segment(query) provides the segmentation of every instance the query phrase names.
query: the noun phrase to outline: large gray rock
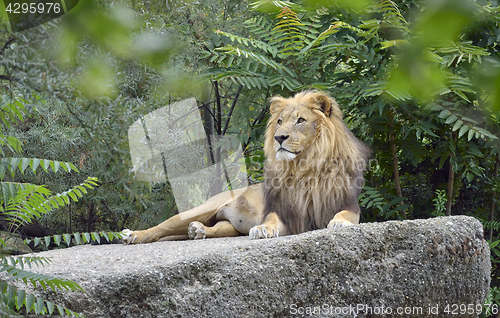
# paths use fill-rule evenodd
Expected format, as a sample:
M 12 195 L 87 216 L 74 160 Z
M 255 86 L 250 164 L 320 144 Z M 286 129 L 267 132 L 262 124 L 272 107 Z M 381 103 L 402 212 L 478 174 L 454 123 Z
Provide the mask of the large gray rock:
M 83 314 L 87 317 L 287 317 L 302 316 L 329 317 L 447 317 L 477 317 L 477 313 L 454 315 L 446 315 L 445 309 L 453 310 L 458 305 L 480 307 L 487 295 L 490 281 L 490 260 L 488 244 L 484 241 L 481 223 L 470 217 L 457 216 L 414 221 L 373 223 L 331 230 L 320 230 L 299 235 L 263 240 L 251 241 L 246 237 L 156 243 L 143 245 L 128 245 L 81 246 L 41 253 L 37 255 L 52 258 L 53 263 L 34 271 L 74 280 L 80 284 L 88 293 L 50 293 L 47 297 Z

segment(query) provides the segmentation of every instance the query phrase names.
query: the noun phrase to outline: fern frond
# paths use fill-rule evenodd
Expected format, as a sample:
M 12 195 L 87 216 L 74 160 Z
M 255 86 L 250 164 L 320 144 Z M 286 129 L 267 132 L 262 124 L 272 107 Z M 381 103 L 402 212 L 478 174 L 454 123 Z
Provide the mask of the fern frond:
M 297 13 L 294 12 L 287 7 L 284 7 L 277 16 L 276 18 L 278 21 L 272 31 L 275 35 L 275 37 L 280 44 L 282 48 L 278 52 L 283 56 L 294 55 L 301 50 L 304 43 L 304 35 L 302 31 L 303 24 L 298 17 Z
M 272 68 L 276 70 L 280 69 L 292 75 L 295 73 L 283 65 L 275 61 L 268 58 L 264 55 L 256 53 L 252 51 L 231 46 L 226 46 L 214 49 L 218 52 L 229 55 L 233 55 L 239 57 L 243 56 L 244 57 L 258 62 L 262 65 Z
M 276 13 L 286 7 L 291 9 L 296 12 L 300 12 L 304 9 L 299 5 L 295 3 L 289 1 L 279 0 L 256 0 L 251 2 L 249 6 L 251 10 L 253 10 L 265 13 Z
M 379 3 L 377 6 L 377 10 L 383 14 L 383 21 L 385 22 L 394 28 L 398 29 L 402 31 L 406 34 L 409 32 L 409 28 L 408 23 L 401 13 L 398 6 L 394 2 L 390 0 L 379 1 Z
M 443 64 L 448 67 L 454 64 L 458 64 L 464 61 L 468 61 L 470 64 L 473 60 L 481 64 L 482 57 L 489 56 L 490 54 L 487 49 L 473 45 L 471 41 L 451 43 L 447 45 L 443 45 L 435 48 L 435 52 L 439 54 L 443 55 Z
M 410 206 L 406 204 L 402 205 L 401 203 L 407 198 L 401 197 L 392 196 L 389 198 L 387 198 L 381 194 L 379 190 L 368 186 L 364 186 L 363 191 L 360 195 L 358 199 L 360 201 L 360 205 L 369 208 L 375 208 L 379 211 L 379 215 L 385 218 L 389 218 L 402 213 Z
M 7 220 L 12 222 L 16 226 L 20 226 L 31 221 L 35 218 L 52 211 L 53 209 L 65 206 L 72 201 L 78 201 L 78 197 L 83 197 L 83 193 L 87 193 L 87 189 L 93 189 L 97 184 L 97 178 L 92 177 L 88 177 L 84 182 L 64 192 L 53 195 L 51 191 L 42 186 L 25 183 L 0 183 L 3 191 L 0 195 L 0 203 Z
M 336 33 L 340 30 L 332 25 L 329 28 L 321 33 L 299 52 L 300 56 L 305 54 L 313 48 L 323 43 L 325 39 L 326 39 L 331 35 Z
M 251 39 L 239 36 L 219 30 L 218 29 L 215 33 L 223 35 L 229 38 L 231 41 L 236 42 L 247 47 L 254 48 L 258 48 L 265 52 L 271 54 L 274 58 L 278 52 L 276 48 L 267 44 L 267 43 L 263 42 L 263 41 Z
M 17 100 L 19 99 L 13 99 L 8 95 L 3 95 L 0 99 L 0 118 L 1 122 L 6 126 L 4 127 L 10 128 L 12 123 L 18 123 L 22 121 L 24 116 L 25 107 L 24 105 L 29 103 L 23 99 Z
M 377 96 L 381 95 L 385 93 L 396 100 L 403 101 L 411 100 L 411 96 L 408 91 L 406 91 L 389 86 L 389 83 L 385 81 L 383 81 L 373 84 L 372 84 L 362 91 L 361 94 L 366 97 L 373 96 Z
M 482 221 L 484 229 L 487 230 L 494 229 L 492 230 L 496 231 L 500 230 L 500 221 L 498 220 L 492 220 L 494 221 L 489 220 L 487 221 Z
M 2 180 L 6 172 L 10 172 L 13 178 L 17 170 L 23 174 L 28 167 L 35 173 L 40 166 L 45 172 L 49 172 L 49 167 L 52 171 L 57 172 L 62 168 L 66 172 L 70 173 L 72 171 L 78 172 L 78 169 L 71 163 L 52 160 L 45 159 L 31 158 L 2 158 L 0 161 L 0 180 Z
M 21 142 L 15 137 L 3 135 L 0 135 L 0 154 L 1 156 L 5 156 L 5 154 L 2 148 L 6 147 L 12 152 L 17 153 L 21 152 L 22 148 L 21 147 Z
M 80 291 L 84 292 L 83 288 L 76 283 L 68 280 L 40 274 L 33 273 L 8 264 L 8 263 L 4 258 L 3 263 L 0 263 L 0 273 L 5 272 L 7 277 L 16 280 L 22 280 L 27 286 L 29 281 L 35 289 L 37 286 L 37 282 L 45 291 L 48 287 L 55 291 L 58 289 L 63 290 Z
M 271 31 L 273 27 L 273 22 L 264 17 L 260 17 L 258 18 L 253 18 L 245 21 L 244 24 L 247 29 L 256 37 L 260 39 L 263 42 L 269 44 L 272 40 L 277 41 L 274 37 L 273 33 Z
M 434 103 L 430 104 L 429 108 L 435 111 L 439 111 L 438 117 L 445 121 L 443 122 L 448 125 L 452 125 L 452 131 L 458 131 L 458 137 L 460 138 L 467 133 L 467 137 L 469 142 L 472 138 L 480 139 L 479 138 L 486 140 L 490 139 L 491 140 L 498 139 L 498 137 L 489 131 L 484 128 L 477 126 L 478 122 L 477 121 L 462 114 L 459 109 L 455 108 L 453 103 L 444 102 L 440 104 Z
M 45 264 L 51 263 L 51 259 L 43 257 L 26 257 L 22 256 L 24 257 L 3 257 L 2 262 L 9 264 L 9 262 L 11 266 L 20 266 L 22 270 L 23 269 L 24 269 L 26 265 L 30 270 L 34 264 L 39 267 L 46 265 Z
M 55 307 L 60 316 L 64 316 L 65 315 L 75 317 L 83 317 L 83 316 L 60 305 L 56 305 L 32 294 L 28 293 L 21 289 L 19 289 L 14 286 L 10 285 L 5 281 L 0 281 L 0 314 L 4 314 L 6 313 L 9 315 L 1 315 L 1 317 L 9 317 L 13 315 L 12 317 L 18 317 L 17 312 L 23 308 L 29 313 L 32 311 L 37 315 L 52 315 L 55 311 Z
M 73 242 L 77 245 L 94 242 L 101 243 L 101 238 L 104 238 L 108 243 L 115 239 L 121 239 L 125 236 L 120 232 L 102 232 L 80 233 L 79 232 L 75 233 L 49 236 L 41 237 L 36 237 L 33 239 L 27 239 L 23 241 L 27 244 L 33 242 L 34 246 L 44 245 L 48 248 L 50 244 L 55 243 L 59 247 L 64 242 L 68 248 Z

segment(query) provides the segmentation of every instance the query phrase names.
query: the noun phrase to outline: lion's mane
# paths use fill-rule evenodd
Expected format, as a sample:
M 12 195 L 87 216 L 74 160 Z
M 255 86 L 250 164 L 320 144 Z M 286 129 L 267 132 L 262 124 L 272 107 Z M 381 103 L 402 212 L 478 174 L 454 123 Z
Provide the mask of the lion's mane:
M 363 175 L 370 152 L 366 146 L 353 135 L 342 119 L 342 113 L 335 101 L 326 94 L 312 91 L 308 91 L 297 94 L 291 99 L 276 97 L 271 100 L 271 116 L 268 122 L 264 145 L 264 151 L 267 158 L 265 167 L 263 188 L 265 201 L 264 218 L 271 212 L 276 212 L 291 234 L 295 234 L 326 227 L 335 214 L 343 210 L 349 210 L 360 214 L 360 210 L 357 200 L 364 182 Z M 283 110 L 294 105 L 303 105 L 309 107 L 316 115 L 316 134 L 313 144 L 305 151 L 292 160 L 276 160 L 276 151 L 274 145 L 274 135 L 277 120 Z

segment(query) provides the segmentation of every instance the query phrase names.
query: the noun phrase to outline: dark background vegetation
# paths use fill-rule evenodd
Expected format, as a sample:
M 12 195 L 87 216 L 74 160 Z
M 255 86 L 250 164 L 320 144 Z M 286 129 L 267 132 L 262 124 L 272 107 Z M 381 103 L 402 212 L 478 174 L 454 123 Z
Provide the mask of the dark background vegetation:
M 269 97 L 277 94 L 288 96 L 305 89 L 320 89 L 329 92 L 339 103 L 349 126 L 372 150 L 372 160 L 365 176 L 366 186 L 360 198 L 363 222 L 425 218 L 443 215 L 469 215 L 481 220 L 492 249 L 492 298 L 499 303 L 500 224 L 497 200 L 499 191 L 500 63 L 498 52 L 500 36 L 500 9 L 496 0 L 390 1 L 275 1 L 205 0 L 188 2 L 127 0 L 107 1 L 83 1 L 64 17 L 25 31 L 12 34 L 4 19 L 0 33 L 0 107 L 7 110 L 17 103 L 22 104 L 23 120 L 9 125 L 9 118 L 2 118 L 2 135 L 17 137 L 23 150 L 17 150 L 4 141 L 4 157 L 42 158 L 73 163 L 81 172 L 62 174 L 51 172 L 6 174 L 4 179 L 43 184 L 56 193 L 80 185 L 89 175 L 99 178 L 100 186 L 79 200 L 43 216 L 30 225 L 19 229 L 25 235 L 45 236 L 64 233 L 147 228 L 178 212 L 168 183 L 148 184 L 137 180 L 132 171 L 127 135 L 128 127 L 143 115 L 176 101 L 193 96 L 212 109 L 215 132 L 237 135 L 244 148 L 250 183 L 261 181 L 263 157 L 262 147 Z M 0 224 L 6 230 L 9 224 L 4 219 Z

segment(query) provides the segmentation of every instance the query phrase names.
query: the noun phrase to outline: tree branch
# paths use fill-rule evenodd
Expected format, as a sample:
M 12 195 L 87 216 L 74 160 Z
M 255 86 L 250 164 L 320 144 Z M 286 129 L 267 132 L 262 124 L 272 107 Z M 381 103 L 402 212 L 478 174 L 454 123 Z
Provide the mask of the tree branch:
M 14 36 L 11 36 L 0 50 L 0 55 L 2 55 L 3 56 L 6 49 L 14 42 L 15 38 Z
M 239 97 L 241 91 L 243 87 L 243 85 L 240 85 L 237 92 L 235 96 L 229 112 L 228 115 L 224 128 L 221 134 L 221 136 L 224 136 L 226 132 L 234 109 L 237 101 Z
M 0 75 L 0 80 L 4 80 L 9 81 L 19 82 L 19 80 L 11 76 L 5 75 Z

